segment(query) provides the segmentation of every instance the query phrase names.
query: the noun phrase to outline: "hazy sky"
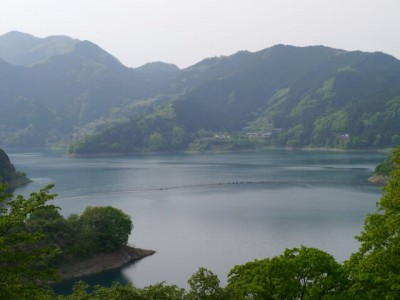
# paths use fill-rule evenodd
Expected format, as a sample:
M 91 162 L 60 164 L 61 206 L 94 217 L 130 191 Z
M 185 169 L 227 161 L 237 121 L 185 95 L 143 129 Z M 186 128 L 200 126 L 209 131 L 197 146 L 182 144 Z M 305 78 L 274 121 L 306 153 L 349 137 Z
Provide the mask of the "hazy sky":
M 207 57 L 232 54 L 240 50 L 257 51 L 278 44 L 284 44 L 300 46 L 313 45 L 323 45 L 348 50 L 381 51 L 400 58 L 400 0 L 161 0 L 0 0 L 0 35 L 15 30 L 32 34 L 39 37 L 45 37 L 51 35 L 66 35 L 83 40 L 90 40 L 118 58 L 124 64 L 131 67 L 136 67 L 151 61 L 162 61 L 176 64 L 180 67 L 187 67 Z

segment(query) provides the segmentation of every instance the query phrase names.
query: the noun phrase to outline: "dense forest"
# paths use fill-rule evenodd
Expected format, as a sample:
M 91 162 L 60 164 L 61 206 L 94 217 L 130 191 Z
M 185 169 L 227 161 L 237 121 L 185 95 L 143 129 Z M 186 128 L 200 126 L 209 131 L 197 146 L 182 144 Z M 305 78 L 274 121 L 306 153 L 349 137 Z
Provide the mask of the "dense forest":
M 393 169 L 390 174 L 390 179 L 377 206 L 378 212 L 366 215 L 364 229 L 356 238 L 360 243 L 358 251 L 354 253 L 342 264 L 335 261 L 334 257 L 321 250 L 304 246 L 285 250 L 282 254 L 275 257 L 252 261 L 241 265 L 234 266 L 229 273 L 226 287 L 222 287 L 218 278 L 212 271 L 201 267 L 188 280 L 189 289 L 185 290 L 177 286 L 160 283 L 141 288 L 137 288 L 131 284 L 123 285 L 116 282 L 111 288 L 96 286 L 92 292 L 88 290 L 88 285 L 83 282 L 76 283 L 72 294 L 67 296 L 56 295 L 49 285 L 60 277 L 52 261 L 66 249 L 78 249 L 61 247 L 59 243 L 51 243 L 70 235 L 69 240 L 74 241 L 72 232 L 79 231 L 78 235 L 86 234 L 85 238 L 79 237 L 79 249 L 93 246 L 107 252 L 114 247 L 125 243 L 132 227 L 131 219 L 118 210 L 110 207 L 102 208 L 87 208 L 81 216 L 72 216 L 67 220 L 60 216 L 57 208 L 49 203 L 56 195 L 50 193 L 51 185 L 25 199 L 21 196 L 14 197 L 6 193 L 6 186 L 2 186 L 0 193 L 0 200 L 7 207 L 0 209 L 0 298 L 5 299 L 181 299 L 338 299 L 397 299 L 399 292 L 400 256 L 398 228 L 400 205 L 400 146 L 391 154 L 391 162 Z M 104 220 L 114 219 L 118 231 L 104 225 Z M 79 253 L 84 256 L 88 253 Z
M 72 154 L 113 152 L 124 153 L 156 151 L 209 150 L 218 149 L 229 150 L 252 149 L 270 146 L 283 147 L 323 147 L 347 149 L 392 147 L 400 144 L 400 61 L 386 54 L 339 50 L 322 46 L 302 47 L 278 45 L 256 52 L 241 51 L 230 56 L 207 58 L 188 68 L 180 69 L 173 65 L 160 62 L 150 63 L 135 69 L 125 67 L 114 57 L 91 42 L 75 40 L 64 36 L 54 36 L 42 39 L 18 32 L 11 32 L 0 37 L 0 102 L 2 106 L 0 113 L 0 139 L 2 147 L 70 150 Z
M 8 184 L 8 186 L 12 188 L 21 185 L 25 184 L 30 182 L 30 180 L 24 172 L 17 171 L 14 166 L 11 162 L 8 156 L 4 150 L 0 148 L 0 184 L 4 183 Z

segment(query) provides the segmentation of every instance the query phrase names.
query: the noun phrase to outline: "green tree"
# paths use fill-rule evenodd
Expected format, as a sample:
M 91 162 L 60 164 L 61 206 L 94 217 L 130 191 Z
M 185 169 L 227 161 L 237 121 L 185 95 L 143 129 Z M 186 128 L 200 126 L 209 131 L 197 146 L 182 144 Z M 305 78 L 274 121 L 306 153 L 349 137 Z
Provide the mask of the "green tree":
M 171 146 L 174 148 L 178 148 L 178 149 L 184 146 L 185 144 L 186 137 L 185 136 L 185 130 L 181 127 L 176 126 L 172 129 L 171 138 Z
M 376 148 L 377 147 L 381 145 L 382 141 L 382 136 L 381 134 L 377 134 L 375 137 L 373 144 Z
M 393 171 L 393 167 L 392 160 L 390 159 L 385 159 L 385 160 L 376 166 L 375 171 L 376 174 L 385 176 L 389 176 L 389 174 Z
M 109 206 L 105 207 L 87 207 L 80 217 L 81 224 L 83 232 L 87 233 L 87 240 L 93 240 L 93 244 L 95 247 L 94 251 L 97 252 L 111 251 L 127 244 L 129 236 L 133 228 L 133 224 L 130 217 L 124 213 L 119 209 Z
M 39 232 L 43 234 L 47 239 L 54 241 L 64 239 L 66 234 L 66 221 L 64 217 L 60 213 L 58 207 L 50 207 L 46 208 L 41 208 L 34 211 L 30 214 L 27 220 L 26 225 L 29 229 L 34 232 Z
M 106 299 L 111 300 L 146 300 L 146 298 L 143 298 L 140 293 L 140 290 L 136 288 L 130 284 L 123 285 L 119 283 L 113 283 L 112 287 L 94 286 L 92 293 L 88 291 L 90 286 L 86 283 L 82 281 L 78 281 L 73 287 L 73 293 L 65 297 L 60 295 L 57 300 L 64 300 L 62 299 L 71 300 L 102 300 Z
M 80 281 L 74 285 L 72 294 L 67 296 L 59 296 L 57 300 L 102 300 L 106 299 L 111 300 L 185 300 L 185 290 L 177 287 L 176 285 L 167 285 L 164 283 L 160 283 L 142 288 L 137 288 L 130 284 L 122 284 L 115 281 L 111 287 L 105 287 L 97 285 L 93 287 L 93 292 L 89 292 L 90 287 L 87 283 Z
M 84 228 L 79 215 L 75 214 L 71 214 L 67 219 L 66 228 L 65 244 L 64 253 L 64 258 L 67 260 L 79 259 L 89 257 L 97 251 L 96 246 L 94 235 L 92 229 L 88 227 Z
M 352 284 L 350 291 L 355 298 L 360 299 L 397 299 L 400 294 L 400 189 L 400 146 L 393 151 L 391 156 L 393 167 L 388 184 L 384 188 L 383 195 L 377 204 L 378 212 L 371 214 L 366 217 L 363 231 L 357 238 L 361 243 L 359 250 L 354 254 L 346 264 L 351 276 Z
M 300 125 L 297 125 L 290 130 L 289 131 L 291 132 L 292 136 L 287 142 L 287 146 L 292 147 L 300 146 L 302 144 L 302 140 L 304 137 L 305 132 L 304 127 L 305 126 L 298 124 Z
M 148 286 L 141 289 L 140 294 L 142 295 L 143 299 L 148 299 L 146 300 L 152 299 L 157 300 L 155 299 L 164 300 L 181 300 L 185 299 L 185 290 L 176 286 L 177 285 L 167 285 L 163 282 L 161 283 L 160 283 Z
M 187 300 L 212 300 L 225 299 L 224 289 L 220 287 L 220 281 L 216 275 L 212 272 L 204 268 L 200 268 L 196 273 L 192 275 L 188 282 L 190 289 L 187 295 Z
M 45 299 L 52 294 L 48 288 L 50 282 L 59 279 L 59 273 L 54 269 L 49 268 L 49 263 L 59 252 L 57 248 L 42 243 L 43 237 L 43 233 L 31 231 L 27 228 L 26 223 L 28 216 L 38 210 L 54 209 L 54 206 L 46 204 L 48 201 L 53 199 L 56 195 L 50 194 L 50 190 L 53 186 L 49 185 L 37 192 L 31 193 L 29 198 L 25 199 L 22 195 L 14 196 L 7 193 L 7 186 L 0 184 L 0 299 Z
M 394 134 L 391 139 L 392 144 L 393 146 L 397 146 L 400 145 L 400 135 L 396 134 Z
M 303 246 L 300 248 L 286 249 L 282 255 L 269 259 L 260 260 L 248 263 L 242 266 L 237 266 L 230 271 L 228 279 L 229 286 L 234 290 L 242 294 L 243 299 L 324 299 L 338 297 L 342 294 L 346 287 L 346 277 L 340 264 L 338 264 L 332 256 L 320 250 Z
M 151 151 L 157 151 L 165 149 L 166 145 L 166 144 L 165 140 L 161 134 L 157 132 L 154 132 L 150 134 L 148 138 L 148 144 Z
M 228 275 L 228 288 L 237 292 L 241 297 L 240 299 L 273 299 L 269 294 L 269 292 L 272 288 L 272 282 L 271 277 L 267 276 L 270 263 L 270 258 L 264 258 L 266 259 L 251 261 L 246 263 L 242 265 L 237 265 L 231 269 Z

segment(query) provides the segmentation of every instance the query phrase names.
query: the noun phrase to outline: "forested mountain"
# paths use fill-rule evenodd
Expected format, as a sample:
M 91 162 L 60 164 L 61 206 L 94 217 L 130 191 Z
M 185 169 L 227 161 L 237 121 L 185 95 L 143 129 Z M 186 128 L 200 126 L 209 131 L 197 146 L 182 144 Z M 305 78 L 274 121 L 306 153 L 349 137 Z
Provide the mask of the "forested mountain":
M 208 58 L 188 68 L 181 70 L 175 66 L 159 62 L 147 64 L 135 69 L 125 67 L 115 58 L 91 42 L 70 39 L 74 42 L 68 51 L 58 52 L 28 66 L 18 66 L 5 55 L 0 63 L 0 142 L 5 147 L 47 147 L 57 144 L 72 144 L 71 153 L 150 151 L 197 149 L 224 143 L 228 148 L 273 145 L 287 147 L 338 147 L 345 148 L 386 147 L 400 144 L 400 61 L 383 53 L 350 52 L 321 46 L 301 47 L 279 45 L 253 53 L 244 51 L 225 57 Z M 4 36 L 0 38 L 0 58 L 4 52 L 1 47 Z M 41 46 L 45 39 L 39 39 Z
M 90 136 L 72 146 L 71 152 L 78 153 L 148 150 L 154 151 L 183 149 L 208 150 L 216 146 L 228 149 L 238 149 L 268 145 L 287 147 L 325 147 L 358 148 L 395 146 L 400 143 L 400 61 L 383 53 L 348 52 L 320 46 L 303 48 L 278 45 L 255 53 L 240 52 L 231 56 L 207 59 L 178 73 L 171 87 L 176 93 L 170 100 L 156 107 L 152 113 L 121 123 L 115 123 L 104 129 L 99 134 Z
M 78 128 L 103 123 L 105 118 L 109 116 L 114 107 L 120 108 L 131 105 L 138 99 L 147 98 L 158 95 L 165 85 L 166 77 L 161 78 L 155 71 L 146 73 L 141 70 L 135 71 L 124 66 L 115 58 L 93 43 L 86 41 L 75 41 L 73 49 L 64 53 L 58 53 L 28 67 L 24 66 L 16 66 L 0 60 L 0 145 L 12 147 L 36 147 L 41 148 L 69 138 Z
M 222 69 L 227 70 L 225 75 L 206 82 L 186 95 L 174 104 L 178 121 L 191 131 L 201 129 L 233 132 L 248 126 L 250 131 L 269 133 L 277 132 L 274 142 L 284 146 L 300 146 L 304 145 L 333 146 L 344 143 L 352 147 L 391 145 L 392 141 L 397 143 L 400 130 L 400 105 L 400 62 L 394 58 L 381 53 L 348 52 L 322 47 L 308 47 L 302 48 L 280 45 L 255 53 L 239 53 L 210 65 L 211 72 L 215 74 Z

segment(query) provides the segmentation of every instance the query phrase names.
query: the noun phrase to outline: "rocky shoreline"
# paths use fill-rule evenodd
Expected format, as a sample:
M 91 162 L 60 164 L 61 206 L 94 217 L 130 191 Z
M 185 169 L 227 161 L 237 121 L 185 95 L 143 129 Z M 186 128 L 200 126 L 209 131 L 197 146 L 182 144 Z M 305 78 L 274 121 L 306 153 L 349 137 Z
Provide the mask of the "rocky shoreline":
M 156 251 L 130 247 L 128 246 L 124 246 L 117 250 L 107 253 L 99 254 L 91 258 L 81 261 L 65 265 L 60 266 L 59 269 L 63 280 L 71 279 L 75 279 L 88 276 L 95 275 L 100 273 L 118 269 L 133 262 L 141 259 L 145 257 L 150 256 L 156 253 Z
M 373 184 L 377 185 L 381 185 L 385 186 L 390 178 L 391 177 L 380 175 L 375 174 L 368 178 L 368 181 L 372 183 Z

